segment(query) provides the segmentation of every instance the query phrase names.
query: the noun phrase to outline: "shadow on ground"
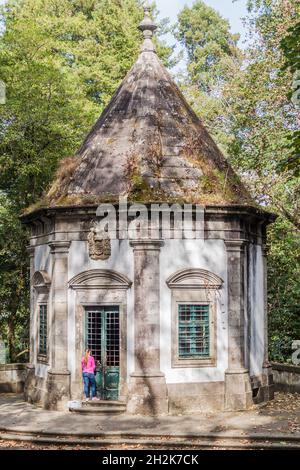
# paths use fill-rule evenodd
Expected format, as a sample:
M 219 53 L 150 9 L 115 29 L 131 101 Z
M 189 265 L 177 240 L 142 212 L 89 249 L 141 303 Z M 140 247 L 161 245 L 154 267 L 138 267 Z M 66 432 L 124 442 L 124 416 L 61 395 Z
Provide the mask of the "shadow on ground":
M 89 436 L 95 434 L 132 434 L 142 436 L 164 436 L 207 435 L 235 435 L 244 438 L 258 434 L 271 437 L 278 434 L 284 436 L 292 434 L 300 437 L 300 395 L 277 393 L 274 401 L 263 407 L 243 412 L 200 413 L 191 415 L 171 416 L 165 416 L 157 418 L 122 415 L 111 416 L 93 415 L 77 415 L 68 411 L 64 412 L 47 411 L 24 402 L 22 395 L 6 394 L 0 395 L 0 425 L 1 431 L 9 430 L 19 432 L 25 432 Z

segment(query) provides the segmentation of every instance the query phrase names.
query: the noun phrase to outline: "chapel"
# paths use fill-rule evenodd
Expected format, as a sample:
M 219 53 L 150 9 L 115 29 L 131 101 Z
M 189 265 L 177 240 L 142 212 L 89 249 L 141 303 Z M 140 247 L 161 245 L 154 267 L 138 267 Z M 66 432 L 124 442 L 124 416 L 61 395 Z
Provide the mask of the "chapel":
M 111 412 L 148 415 L 178 414 L 202 411 L 242 410 L 273 398 L 274 390 L 268 355 L 266 229 L 275 217 L 256 204 L 200 120 L 191 108 L 156 53 L 153 37 L 156 26 L 151 18 L 150 9 L 145 6 L 145 16 L 139 27 L 144 37 L 139 56 L 76 154 L 62 161 L 51 189 L 38 206 L 29 208 L 20 218 L 30 229 L 30 293 L 31 305 L 30 328 L 30 362 L 27 367 L 25 400 L 53 410 L 65 409 L 71 401 L 81 401 L 83 397 L 81 359 L 86 348 L 90 348 L 96 361 L 97 392 L 100 400 L 95 406 Z M 148 229 L 136 222 L 134 237 L 125 228 L 143 213 L 149 225 Z M 190 222 L 190 229 L 183 234 L 178 228 L 180 210 Z M 106 231 L 100 226 L 110 210 L 111 223 Z M 163 226 L 167 219 L 170 223 L 169 231 Z

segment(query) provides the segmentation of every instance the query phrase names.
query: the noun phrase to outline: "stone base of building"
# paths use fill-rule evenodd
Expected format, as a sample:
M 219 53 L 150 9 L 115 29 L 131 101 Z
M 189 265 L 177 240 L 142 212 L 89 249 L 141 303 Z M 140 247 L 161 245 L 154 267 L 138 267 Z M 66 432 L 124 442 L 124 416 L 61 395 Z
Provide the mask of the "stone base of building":
M 197 412 L 207 412 L 224 411 L 224 382 L 204 382 L 202 383 L 190 383 L 168 384 L 169 409 L 169 413 L 174 415 Z
M 141 415 L 152 416 L 169 414 L 173 415 L 193 413 L 227 411 L 236 411 L 249 409 L 254 405 L 274 399 L 274 389 L 272 369 L 268 367 L 263 369 L 262 375 L 250 377 L 248 371 L 227 371 L 225 375 L 225 382 L 182 383 L 166 384 L 165 376 L 161 372 L 148 374 L 131 374 L 128 395 L 123 401 L 127 401 L 127 413 L 134 415 Z M 73 399 L 82 399 L 81 384 L 77 384 L 70 394 L 70 373 L 66 371 L 48 371 L 47 379 L 36 376 L 34 366 L 28 365 L 24 390 L 25 400 L 33 404 L 38 404 L 49 410 L 66 410 L 68 400 Z
M 258 376 L 251 377 L 251 383 L 252 387 L 253 399 L 254 404 L 257 404 L 269 401 L 274 399 L 274 385 L 272 369 L 270 365 L 266 365 L 263 369 L 262 374 Z
M 168 396 L 165 375 L 160 372 L 155 373 L 133 374 L 130 376 L 129 393 L 129 397 L 127 405 L 127 411 L 129 414 L 144 415 L 163 415 L 168 414 Z
M 68 401 L 70 400 L 70 373 L 67 371 L 48 371 L 47 379 L 35 375 L 35 367 L 31 365 L 27 365 L 27 375 L 25 380 L 24 393 L 25 402 L 26 401 L 32 404 L 37 404 L 42 406 L 43 408 L 51 410 L 66 410 Z
M 44 406 L 45 400 L 47 394 L 46 379 L 36 376 L 35 371 L 35 367 L 29 363 L 27 366 L 27 372 L 25 380 L 24 389 L 24 400 L 32 404 L 36 404 Z
M 225 411 L 238 411 L 245 410 L 249 408 L 254 404 L 253 399 L 252 387 L 248 369 L 238 369 L 236 370 L 227 370 L 225 373 Z
M 67 403 L 70 399 L 70 372 L 66 370 L 64 371 L 49 370 L 47 380 L 47 394 L 45 402 L 45 408 L 51 410 L 65 410 L 67 407 Z

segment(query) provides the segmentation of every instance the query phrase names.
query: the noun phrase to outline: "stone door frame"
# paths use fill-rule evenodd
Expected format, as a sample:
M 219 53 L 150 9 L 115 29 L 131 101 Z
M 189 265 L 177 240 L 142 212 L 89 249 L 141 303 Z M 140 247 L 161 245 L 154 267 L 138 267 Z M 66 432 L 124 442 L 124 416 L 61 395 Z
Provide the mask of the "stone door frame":
M 74 277 L 69 283 L 69 288 L 76 290 L 75 301 L 75 355 L 76 365 L 74 381 L 72 380 L 74 391 L 74 395 L 72 389 L 72 396 L 76 395 L 79 399 L 83 392 L 81 365 L 81 360 L 85 345 L 85 324 L 86 308 L 113 305 L 119 307 L 120 323 L 120 368 L 119 391 L 119 401 L 126 401 L 128 388 L 127 385 L 127 291 L 132 285 L 131 281 L 124 275 L 108 269 L 86 271 Z

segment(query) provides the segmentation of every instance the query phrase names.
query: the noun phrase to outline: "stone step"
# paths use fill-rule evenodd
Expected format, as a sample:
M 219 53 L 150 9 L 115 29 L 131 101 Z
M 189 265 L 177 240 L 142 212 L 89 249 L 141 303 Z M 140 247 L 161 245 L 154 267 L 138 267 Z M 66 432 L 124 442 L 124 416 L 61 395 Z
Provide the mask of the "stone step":
M 101 400 L 96 402 L 91 401 L 87 402 L 83 402 L 81 407 L 73 407 L 75 408 L 70 407 L 69 410 L 72 412 L 83 414 L 95 413 L 100 414 L 120 414 L 126 412 L 126 403 L 118 401 Z
M 106 400 L 94 401 L 90 400 L 87 402 L 83 401 L 82 404 L 82 406 L 93 406 L 97 407 L 102 406 L 118 406 L 122 407 L 125 406 L 126 408 L 126 402 L 117 400 Z

